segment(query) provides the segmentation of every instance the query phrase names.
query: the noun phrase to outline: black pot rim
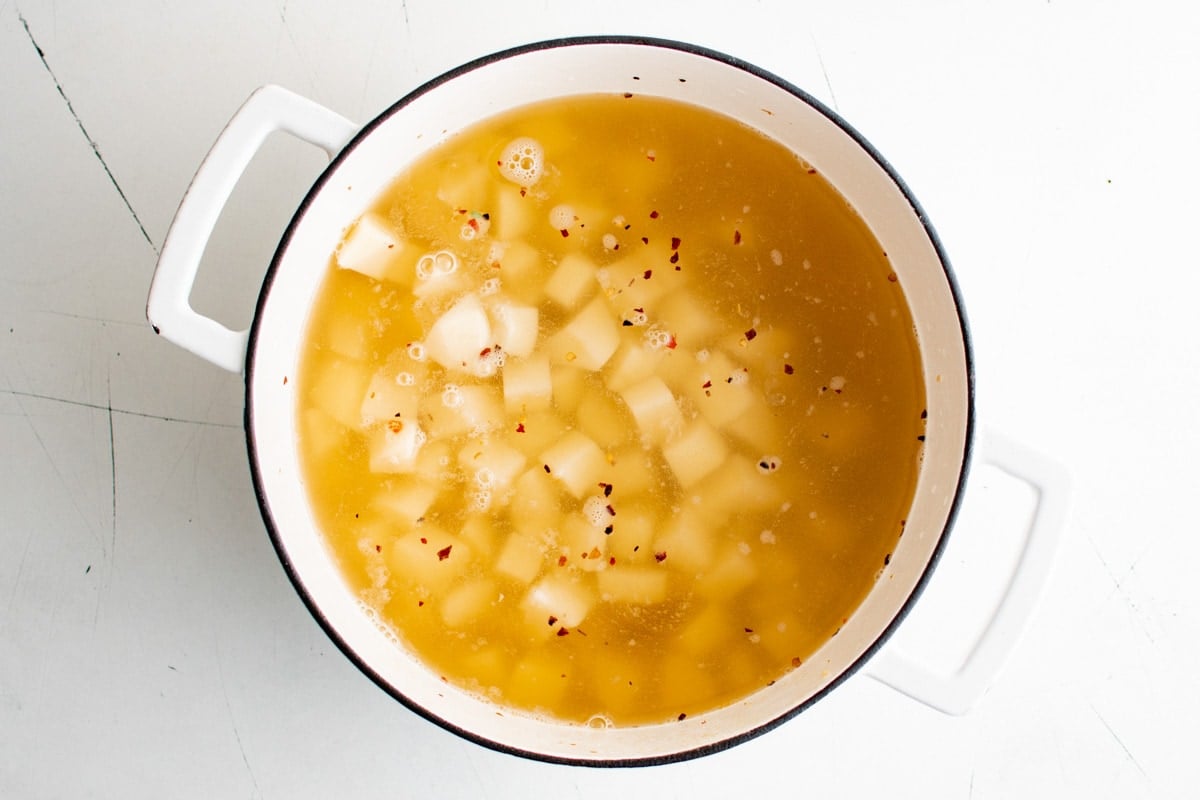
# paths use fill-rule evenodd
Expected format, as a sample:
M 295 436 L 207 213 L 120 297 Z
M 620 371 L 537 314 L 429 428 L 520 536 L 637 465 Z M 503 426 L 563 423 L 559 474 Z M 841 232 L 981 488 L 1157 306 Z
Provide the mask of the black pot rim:
M 971 338 L 958 283 L 940 240 L 920 204 L 900 176 L 864 136 L 816 98 L 782 78 L 745 61 L 707 47 L 663 38 L 623 35 L 560 37 L 505 49 L 474 60 L 441 75 L 416 88 L 362 127 L 315 181 L 288 224 L 265 275 L 249 333 L 244 377 L 246 390 L 244 424 L 252 482 L 262 518 L 285 573 L 315 620 L 338 649 L 382 690 L 416 714 L 465 739 L 496 751 L 547 763 L 599 767 L 641 767 L 680 762 L 719 752 L 757 737 L 781 725 L 813 705 L 855 674 L 890 638 L 924 590 L 942 554 L 958 514 L 971 463 L 975 426 L 975 378 Z M 260 469 L 253 414 L 253 379 L 261 317 L 282 257 L 303 216 L 341 162 L 384 121 L 417 98 L 461 75 L 522 54 L 557 48 L 599 45 L 636 45 L 674 50 L 727 64 L 777 86 L 824 115 L 869 154 L 901 192 L 921 223 L 942 267 L 959 318 L 964 349 L 967 397 L 965 442 L 962 465 L 945 526 L 916 585 L 887 626 L 863 654 L 815 694 L 772 720 L 726 739 L 703 746 L 664 755 L 606 760 L 560 757 L 517 748 L 476 734 L 452 723 L 412 700 L 385 680 L 345 640 L 315 602 L 288 556 L 270 509 Z

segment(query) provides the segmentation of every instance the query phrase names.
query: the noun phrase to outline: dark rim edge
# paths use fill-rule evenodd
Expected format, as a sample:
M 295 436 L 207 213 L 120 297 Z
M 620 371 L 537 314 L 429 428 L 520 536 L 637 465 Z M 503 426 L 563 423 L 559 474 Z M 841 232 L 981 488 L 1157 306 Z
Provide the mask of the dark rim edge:
M 363 126 L 322 172 L 293 214 L 266 271 L 249 332 L 244 377 L 246 392 L 243 417 L 252 483 L 260 512 L 282 567 L 311 615 L 343 654 L 387 694 L 418 715 L 459 736 L 491 750 L 546 763 L 604 768 L 640 767 L 681 762 L 720 752 L 769 732 L 809 708 L 859 671 L 893 634 L 917 602 L 945 550 L 949 534 L 957 518 L 972 461 L 975 425 L 975 379 L 972 343 L 960 288 L 940 239 L 912 191 L 881 153 L 844 119 L 813 96 L 779 76 L 740 59 L 703 46 L 654 37 L 610 35 L 556 38 L 505 49 L 479 58 L 444 73 L 417 87 Z M 966 436 L 961 469 L 945 526 L 917 583 L 892 620 L 865 652 L 818 692 L 785 713 L 754 728 L 720 741 L 677 753 L 649 757 L 602 760 L 553 756 L 516 748 L 473 733 L 447 721 L 393 687 L 350 647 L 316 604 L 288 556 L 271 513 L 261 477 L 252 410 L 256 347 L 262 313 L 284 251 L 312 202 L 324 188 L 339 165 L 358 144 L 389 117 L 419 97 L 461 75 L 502 60 L 532 52 L 563 47 L 610 44 L 650 46 L 679 51 L 733 66 L 772 84 L 816 109 L 855 141 L 888 175 L 916 214 L 940 262 L 958 314 L 964 347 L 967 388 Z

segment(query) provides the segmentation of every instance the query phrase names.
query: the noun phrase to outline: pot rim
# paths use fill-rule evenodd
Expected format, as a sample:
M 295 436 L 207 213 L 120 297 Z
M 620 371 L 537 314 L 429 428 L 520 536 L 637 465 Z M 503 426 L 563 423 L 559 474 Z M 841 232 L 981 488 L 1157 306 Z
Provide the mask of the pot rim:
M 599 767 L 639 767 L 681 762 L 719 752 L 760 736 L 798 715 L 850 678 L 880 650 L 911 611 L 926 586 L 943 553 L 960 508 L 972 460 L 975 428 L 975 381 L 973 348 L 960 288 L 942 244 L 923 208 L 898 173 L 867 139 L 839 115 L 809 93 L 773 73 L 738 58 L 704 46 L 663 38 L 632 35 L 592 35 L 549 39 L 504 49 L 475 59 L 425 82 L 386 108 L 358 131 L 316 179 L 290 220 L 268 265 L 249 330 L 244 375 L 246 393 L 243 416 L 252 483 L 259 509 L 272 544 L 287 577 L 314 619 L 342 654 L 389 696 L 425 719 L 469 741 L 495 751 L 547 763 Z M 439 716 L 389 683 L 349 644 L 317 604 L 291 560 L 270 511 L 261 472 L 253 413 L 253 388 L 258 339 L 263 312 L 284 252 L 313 202 L 342 163 L 377 127 L 416 99 L 459 76 L 516 56 L 549 49 L 602 45 L 632 45 L 669 49 L 715 61 L 739 69 L 778 87 L 819 112 L 855 142 L 887 175 L 916 215 L 941 265 L 960 325 L 965 359 L 965 435 L 961 465 L 945 523 L 915 586 L 877 638 L 851 663 L 811 696 L 776 717 L 723 740 L 663 755 L 603 760 L 557 756 L 523 749 L 477 734 Z

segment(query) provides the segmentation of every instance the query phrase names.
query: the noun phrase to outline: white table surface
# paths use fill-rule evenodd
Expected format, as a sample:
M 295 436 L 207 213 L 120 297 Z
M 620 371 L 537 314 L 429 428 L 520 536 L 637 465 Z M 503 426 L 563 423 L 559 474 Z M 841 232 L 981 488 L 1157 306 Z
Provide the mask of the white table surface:
M 1200 780 L 1200 623 L 1198 491 L 1200 344 L 1194 330 L 1200 286 L 1200 14 L 1191 3 L 1006 2 L 909 3 L 687 2 L 264 2 L 0 2 L 0 798 L 625 797 L 1195 797 Z M 1057 561 L 1035 617 L 990 690 L 968 716 L 943 716 L 860 674 L 780 729 L 714 757 L 658 768 L 605 770 L 546 765 L 496 753 L 448 734 L 389 699 L 339 653 L 303 608 L 269 545 L 251 488 L 241 425 L 242 382 L 154 336 L 144 319 L 145 293 L 170 220 L 195 169 L 228 117 L 257 85 L 277 82 L 364 123 L 413 87 L 464 61 L 521 42 L 584 33 L 634 33 L 689 40 L 747 59 L 790 80 L 840 112 L 883 152 L 927 209 L 956 268 L 975 335 L 980 423 L 1026 443 L 1067 468 L 1075 486 Z M 247 324 L 262 273 L 289 215 L 324 163 L 319 151 L 281 135 L 272 139 L 239 186 L 209 248 L 194 299 L 197 307 L 235 326 Z M 930 590 L 891 645 L 933 661 L 964 649 L 1004 574 L 994 568 L 1021 544 L 1023 512 L 999 493 L 1003 478 L 981 470 L 971 477 L 966 510 Z

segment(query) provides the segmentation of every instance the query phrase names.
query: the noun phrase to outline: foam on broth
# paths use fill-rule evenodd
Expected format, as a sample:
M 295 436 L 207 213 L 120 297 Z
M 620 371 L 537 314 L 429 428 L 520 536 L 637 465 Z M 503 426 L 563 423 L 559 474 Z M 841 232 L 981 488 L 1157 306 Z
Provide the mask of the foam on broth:
M 591 725 L 637 725 L 702 713 L 753 693 L 800 664 L 836 632 L 868 592 L 899 538 L 915 486 L 925 416 L 920 361 L 909 310 L 885 254 L 858 215 L 814 168 L 754 130 L 705 110 L 645 96 L 587 96 L 533 105 L 485 121 L 440 145 L 406 171 L 346 234 L 316 299 L 298 374 L 301 462 L 315 514 L 348 581 L 383 625 L 444 679 L 515 708 Z

